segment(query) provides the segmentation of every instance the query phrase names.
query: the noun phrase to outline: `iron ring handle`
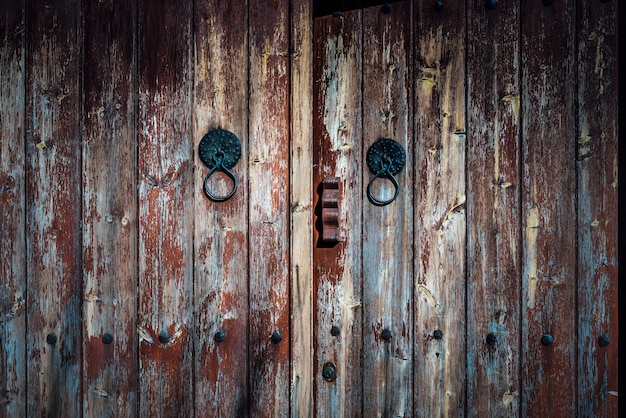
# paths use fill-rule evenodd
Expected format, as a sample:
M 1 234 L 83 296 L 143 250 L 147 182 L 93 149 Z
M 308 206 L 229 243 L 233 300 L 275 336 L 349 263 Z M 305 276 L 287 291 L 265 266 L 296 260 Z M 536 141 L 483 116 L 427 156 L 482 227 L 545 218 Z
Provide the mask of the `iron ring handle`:
M 223 165 L 223 159 L 221 159 L 209 172 L 205 178 L 203 185 L 203 190 L 207 198 L 213 201 L 220 202 L 225 201 L 229 199 L 233 196 L 236 191 L 238 187 L 238 180 L 235 174 L 231 172 L 228 168 Z M 223 196 L 216 196 L 209 190 L 208 185 L 208 181 L 210 177 L 215 171 L 220 171 L 226 174 L 234 183 L 232 191 L 228 194 Z
M 397 180 L 394 175 L 389 172 L 389 166 L 386 166 L 376 174 L 374 178 L 370 181 L 367 187 L 367 196 L 371 203 L 377 206 L 384 206 L 388 205 L 394 201 L 397 197 L 399 193 L 400 186 Z M 377 178 L 387 178 L 391 181 L 394 186 L 395 190 L 393 197 L 387 200 L 380 200 L 376 198 L 373 194 L 371 189 L 374 182 Z

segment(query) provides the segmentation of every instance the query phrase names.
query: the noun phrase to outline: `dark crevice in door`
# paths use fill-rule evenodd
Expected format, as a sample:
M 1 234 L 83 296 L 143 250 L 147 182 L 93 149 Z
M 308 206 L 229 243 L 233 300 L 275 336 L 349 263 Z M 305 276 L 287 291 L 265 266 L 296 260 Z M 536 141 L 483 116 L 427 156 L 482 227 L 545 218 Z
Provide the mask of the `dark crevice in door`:
M 369 0 L 321 0 L 313 2 L 314 12 L 314 17 L 324 16 L 347 11 L 380 5 L 396 3 L 402 0 L 391 1 Z

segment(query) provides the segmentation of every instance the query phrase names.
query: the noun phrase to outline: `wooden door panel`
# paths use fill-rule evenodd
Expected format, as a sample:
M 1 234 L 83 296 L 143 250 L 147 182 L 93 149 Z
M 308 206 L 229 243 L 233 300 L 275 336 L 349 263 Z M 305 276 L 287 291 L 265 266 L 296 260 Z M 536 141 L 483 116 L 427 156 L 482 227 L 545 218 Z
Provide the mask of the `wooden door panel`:
M 0 262 L 0 359 L 0 414 L 17 418 L 26 417 L 27 387 L 27 370 L 28 364 L 24 352 L 27 335 L 26 308 L 27 267 L 26 238 L 24 232 L 27 214 L 25 205 L 26 173 L 24 169 L 26 155 L 24 137 L 24 122 L 26 108 L 25 97 L 26 57 L 25 40 L 25 2 L 21 1 L 0 3 L 0 38 L 6 42 L 0 46 L 0 73 L 2 77 L 0 88 L 0 212 Z
M 464 54 L 465 50 L 465 3 L 445 4 L 444 14 L 437 11 L 429 3 L 415 2 L 414 13 L 415 65 L 414 69 L 415 91 L 415 219 L 415 297 L 415 408 L 419 416 L 457 416 L 463 414 L 465 406 L 465 319 L 466 217 L 465 213 L 466 195 L 466 135 Z M 442 338 L 434 338 L 437 330 L 442 331 Z
M 468 107 L 468 251 L 468 308 L 467 312 L 468 384 L 467 415 L 472 416 L 518 416 L 520 407 L 520 371 L 518 359 L 521 355 L 519 336 L 521 329 L 520 303 L 521 281 L 519 220 L 520 216 L 520 87 L 519 8 L 506 6 L 491 10 L 478 1 L 468 6 L 467 87 Z M 489 345 L 486 340 L 491 333 L 497 342 Z
M 28 261 L 27 266 L 27 295 L 26 302 L 27 328 L 26 357 L 29 363 L 26 371 L 29 388 L 27 411 L 29 416 L 80 416 L 82 409 L 78 394 L 81 386 L 82 352 L 81 331 L 82 292 L 81 173 L 81 165 L 80 98 L 80 70 L 79 5 L 77 1 L 50 1 L 43 7 L 33 2 L 27 4 L 27 63 L 28 73 L 26 81 L 26 164 L 27 182 L 26 197 L 27 219 L 26 232 Z
M 155 2 L 146 0 L 139 2 L 138 67 L 138 117 L 139 233 L 138 242 L 139 258 L 138 335 L 140 339 L 139 352 L 139 416 L 193 416 L 193 355 L 192 344 L 193 324 L 192 299 L 193 273 L 193 166 L 191 116 L 192 91 L 191 50 L 192 6 L 185 2 Z
M 315 385 L 315 416 L 340 416 L 353 417 L 362 416 L 362 288 L 361 229 L 363 189 L 362 110 L 361 74 L 362 64 L 361 11 L 357 10 L 338 15 L 314 19 L 314 126 L 313 183 L 317 191 L 316 199 L 319 219 L 319 186 L 325 177 L 338 177 L 340 199 L 339 216 L 341 241 L 332 246 L 322 243 L 317 227 L 314 237 L 314 287 L 313 291 L 315 331 L 314 377 Z M 331 367 L 328 363 L 332 363 L 336 369 L 336 379 L 329 374 L 329 382 L 323 378 L 324 366 Z M 337 329 L 331 333 L 333 325 Z
M 400 185 L 399 197 L 387 206 L 376 206 L 364 197 L 358 203 L 362 209 L 362 227 L 363 291 L 362 300 L 363 322 L 363 390 L 364 412 L 377 416 L 410 416 L 413 408 L 412 386 L 413 382 L 413 267 L 413 188 L 414 168 L 412 128 L 412 97 L 411 60 L 412 54 L 410 2 L 394 3 L 387 14 L 379 7 L 371 7 L 363 10 L 363 67 L 362 71 L 363 95 L 363 132 L 360 146 L 364 155 L 373 143 L 381 137 L 394 139 L 407 151 L 407 160 L 403 170 L 396 175 Z M 378 178 L 372 186 L 373 194 L 382 199 L 388 199 L 395 193 L 391 181 Z M 363 187 L 375 177 L 361 160 L 359 165 L 363 171 Z M 359 228 L 358 223 L 351 223 L 346 228 Z
M 136 413 L 138 394 L 136 379 L 138 367 L 137 310 L 137 237 L 136 106 L 136 77 L 137 63 L 135 51 L 136 27 L 136 5 L 131 2 L 91 2 L 84 8 L 83 89 L 83 213 L 83 379 L 82 386 L 84 416 L 101 417 L 131 416 Z M 107 60 L 102 60 L 102 49 L 107 44 L 110 54 Z
M 196 1 L 194 14 L 195 24 L 194 116 L 193 125 L 194 151 L 203 136 L 212 129 L 221 128 L 233 132 L 242 143 L 242 154 L 238 163 L 232 170 L 238 178 L 239 186 L 232 198 L 223 202 L 214 202 L 207 199 L 201 188 L 209 169 L 203 165 L 196 152 L 194 181 L 195 187 L 194 258 L 195 380 L 195 414 L 202 417 L 245 416 L 248 405 L 248 327 L 249 321 L 247 276 L 248 272 L 248 132 L 248 96 L 247 85 L 248 41 L 244 29 L 247 18 L 247 0 L 229 2 L 209 1 Z M 224 340 L 220 342 L 216 335 L 219 331 L 224 333 Z M 220 185 L 211 181 L 211 187 Z

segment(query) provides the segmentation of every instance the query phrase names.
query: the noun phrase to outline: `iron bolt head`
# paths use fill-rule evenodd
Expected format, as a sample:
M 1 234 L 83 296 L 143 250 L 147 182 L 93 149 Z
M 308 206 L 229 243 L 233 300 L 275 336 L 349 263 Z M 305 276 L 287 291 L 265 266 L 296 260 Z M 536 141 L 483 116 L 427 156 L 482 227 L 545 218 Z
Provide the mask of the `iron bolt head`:
M 384 14 L 389 14 L 391 12 L 392 8 L 392 7 L 389 3 L 385 3 L 382 7 L 382 9 L 381 9 Z
M 444 1 L 440 0 L 436 2 L 434 7 L 436 11 L 440 11 L 443 10 L 445 3 L 444 5 Z
M 158 337 L 159 341 L 163 344 L 167 344 L 170 341 L 171 337 L 168 333 L 167 331 L 162 331 L 159 335 Z
M 495 334 L 493 333 L 489 333 L 486 337 L 486 342 L 487 344 L 492 346 L 496 344 L 497 340 L 497 338 Z
M 541 338 L 541 344 L 545 346 L 549 346 L 553 344 L 554 340 L 553 336 L 549 334 L 544 334 Z
M 113 337 L 111 334 L 107 333 L 104 333 L 102 337 L 102 342 L 107 345 L 112 343 L 113 341 Z
M 602 334 L 598 339 L 598 345 L 601 347 L 607 347 L 610 343 L 610 339 L 608 335 L 606 334 Z
M 439 340 L 443 338 L 443 334 L 442 330 L 438 329 L 433 332 L 433 338 L 437 340 Z
M 214 336 L 214 340 L 219 343 L 219 342 L 223 342 L 225 339 L 226 335 L 224 331 L 220 330 L 221 331 L 217 331 Z
M 490 9 L 494 9 L 497 5 L 497 0 L 486 0 L 485 3 L 486 7 Z
M 336 380 L 336 367 L 333 363 L 329 362 L 328 362 L 323 365 L 322 375 L 325 380 L 329 382 Z
M 282 340 L 282 335 L 277 331 L 276 331 L 272 334 L 271 338 L 271 342 L 274 344 L 277 344 L 281 342 Z
M 54 346 L 55 345 L 57 341 L 57 337 L 55 333 L 49 333 L 46 338 L 46 342 L 50 345 Z
M 332 336 L 339 336 L 340 334 L 340 330 L 338 326 L 334 325 L 331 328 L 330 332 Z
M 390 341 L 392 338 L 392 334 L 390 330 L 388 329 L 384 329 L 381 333 L 381 338 L 386 341 Z

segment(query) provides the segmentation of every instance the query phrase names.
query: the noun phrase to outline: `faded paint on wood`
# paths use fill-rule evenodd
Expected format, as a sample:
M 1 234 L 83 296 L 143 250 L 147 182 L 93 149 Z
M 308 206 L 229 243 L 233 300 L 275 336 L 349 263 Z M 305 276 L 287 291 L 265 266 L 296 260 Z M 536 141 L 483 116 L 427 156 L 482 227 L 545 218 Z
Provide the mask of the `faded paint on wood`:
M 137 401 L 136 375 L 138 370 L 137 357 L 138 342 L 136 329 L 137 253 L 136 131 L 135 124 L 136 83 L 135 30 L 136 9 L 131 3 L 85 3 L 84 20 L 82 117 L 83 129 L 83 281 L 83 416 L 103 417 L 131 416 L 136 413 Z M 102 50 L 108 50 L 107 59 L 102 59 Z
M 618 89 L 618 61 L 617 2 L 593 4 L 582 1 L 577 3 L 577 41 L 578 85 L 577 146 L 578 282 L 577 287 L 578 322 L 577 326 L 578 366 L 578 379 L 577 416 L 618 416 L 618 353 L 617 349 L 618 329 L 618 127 L 619 120 L 618 105 L 615 96 Z M 608 346 L 602 347 L 598 341 L 604 334 L 611 340 Z
M 202 417 L 221 416 L 245 416 L 248 408 L 248 260 L 248 180 L 247 176 L 248 142 L 247 116 L 248 108 L 248 83 L 247 1 L 222 2 L 198 0 L 195 5 L 195 77 L 193 134 L 195 158 L 194 189 L 195 204 L 194 261 L 195 357 L 195 414 Z M 218 127 L 233 132 L 242 143 L 242 154 L 239 162 L 232 170 L 239 179 L 238 189 L 231 199 L 224 202 L 211 202 L 202 191 L 202 185 L 209 170 L 197 156 L 198 143 L 207 132 Z M 208 182 L 217 195 L 226 195 L 232 186 L 231 181 L 223 181 L 226 177 L 219 172 Z M 224 342 L 216 342 L 215 335 L 221 331 L 225 333 Z
M 522 375 L 521 416 L 575 416 L 577 403 L 576 360 L 577 356 L 576 319 L 577 256 L 576 251 L 577 227 L 576 216 L 576 127 L 575 91 L 576 75 L 574 61 L 575 44 L 574 19 L 575 2 L 556 2 L 549 8 L 540 3 L 525 3 L 521 11 L 522 55 L 521 104 L 522 132 L 522 214 L 521 218 L 523 239 L 522 282 L 522 354 L 521 371 Z M 555 339 L 551 346 L 541 345 L 543 334 L 549 334 Z
M 285 0 L 262 2 L 249 2 L 249 43 L 250 47 L 249 82 L 249 203 L 249 272 L 248 276 L 250 293 L 249 361 L 250 415 L 259 417 L 282 416 L 289 410 L 290 398 L 290 343 L 289 273 L 290 269 L 289 250 L 289 153 L 289 2 Z M 272 336 L 276 333 L 283 337 L 281 342 L 272 341 Z
M 415 410 L 424 416 L 457 416 L 463 413 L 465 406 L 466 363 L 465 358 L 465 267 L 466 217 L 465 212 L 466 192 L 465 188 L 466 136 L 464 56 L 465 52 L 465 4 L 445 4 L 445 13 L 439 13 L 429 4 L 418 3 L 414 9 L 415 63 L 414 73 L 415 87 L 415 156 L 416 160 L 415 189 L 415 323 L 415 357 L 419 364 L 415 369 Z M 443 338 L 433 339 L 435 330 L 442 330 Z
M 191 68 L 191 27 L 192 7 L 189 3 L 141 1 L 139 5 L 138 64 L 138 112 L 139 240 L 138 244 L 139 256 L 138 336 L 139 344 L 139 415 L 144 416 L 192 416 L 194 406 L 192 348 L 193 320 L 192 307 L 194 195 L 191 112 L 192 73 Z
M 319 206 L 319 186 L 325 177 L 338 177 L 340 200 L 338 217 L 342 241 L 330 247 L 321 244 L 319 237 L 321 208 L 316 207 L 317 216 L 314 237 L 314 267 L 313 300 L 315 312 L 315 354 L 314 358 L 315 416 L 323 417 L 350 416 L 363 416 L 362 403 L 362 284 L 361 229 L 363 189 L 362 172 L 364 154 L 362 148 L 362 35 L 362 16 L 360 11 L 351 11 L 339 17 L 329 16 L 314 19 L 314 126 L 313 185 L 316 189 L 315 202 Z M 326 381 L 322 376 L 325 363 L 333 363 L 336 367 L 336 381 Z M 338 327 L 339 335 L 331 335 L 332 326 Z
M 409 2 L 393 3 L 390 13 L 385 14 L 379 6 L 363 9 L 363 126 L 362 153 L 366 152 L 379 137 L 390 138 L 400 143 L 407 152 L 407 161 L 403 170 L 396 175 L 400 185 L 399 194 L 395 201 L 384 207 L 374 205 L 366 198 L 357 203 L 362 206 L 363 308 L 363 410 L 366 415 L 395 417 L 412 415 L 413 405 L 412 387 L 413 373 L 413 262 L 413 150 L 411 101 L 412 96 L 411 73 L 410 69 L 412 50 L 410 21 L 411 11 Z M 372 186 L 373 195 L 385 201 L 393 196 L 394 188 L 391 181 L 378 178 Z M 363 169 L 363 188 L 375 177 L 361 161 Z M 391 340 L 386 340 L 382 335 L 384 330 L 391 331 Z M 352 229 L 361 227 L 358 221 L 347 226 Z
M 25 201 L 26 175 L 24 168 L 25 155 L 24 142 L 25 95 L 25 17 L 24 2 L 3 2 L 0 6 L 0 65 L 1 82 L 0 87 L 0 205 L 0 295 L 0 416 L 26 417 L 27 389 L 26 383 L 27 369 L 27 359 L 25 354 L 26 332 L 26 263 L 27 259 L 25 235 L 26 211 Z
M 33 3 L 28 3 L 27 90 L 26 132 L 27 212 L 27 300 L 27 379 L 29 387 L 27 410 L 29 416 L 80 416 L 82 407 L 80 401 L 82 360 L 81 325 L 82 296 L 81 171 L 81 154 L 79 68 L 79 38 L 78 34 L 80 6 L 76 1 L 49 1 L 45 8 Z
M 520 74 L 519 9 L 515 4 L 500 4 L 493 10 L 486 8 L 483 1 L 475 1 L 468 8 L 467 82 L 468 136 L 468 261 L 467 359 L 468 365 L 467 416 L 511 417 L 519 415 L 520 397 L 520 301 L 521 277 L 519 238 L 520 217 L 519 140 Z M 498 339 L 495 345 L 486 344 L 486 336 L 491 333 Z
M 312 168 L 313 160 L 313 136 L 312 93 L 313 81 L 312 76 L 313 66 L 312 43 L 312 0 L 292 0 L 290 22 L 291 26 L 290 37 L 290 110 L 291 114 L 290 123 L 290 230 L 295 232 L 290 235 L 290 280 L 291 284 L 290 293 L 291 317 L 290 329 L 291 339 L 291 415 L 301 417 L 313 417 L 313 327 L 312 282 L 313 220 L 311 215 L 313 210 Z

